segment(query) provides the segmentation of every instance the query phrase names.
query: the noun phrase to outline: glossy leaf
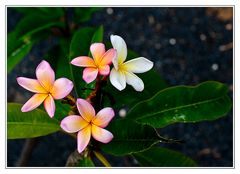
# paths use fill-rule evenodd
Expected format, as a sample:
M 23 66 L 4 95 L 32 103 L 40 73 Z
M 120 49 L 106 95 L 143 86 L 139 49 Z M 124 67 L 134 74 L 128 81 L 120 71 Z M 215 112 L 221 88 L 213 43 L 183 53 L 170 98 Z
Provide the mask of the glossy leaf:
M 208 81 L 196 86 L 181 86 L 171 87 L 163 90 L 159 92 L 153 97 L 147 100 L 141 102 L 135 105 L 129 112 L 126 117 L 130 119 L 133 119 L 140 123 L 150 125 L 156 128 L 161 128 L 171 124 L 182 122 L 185 123 L 193 123 L 203 121 L 214 120 L 220 118 L 224 116 L 228 113 L 231 108 L 232 103 L 229 97 L 227 96 L 228 88 L 227 86 L 221 83 L 212 81 Z
M 107 144 L 103 144 L 101 147 L 103 151 L 110 154 L 118 156 L 129 154 L 145 150 L 149 148 L 153 145 L 159 142 L 160 142 L 160 138 L 154 128 L 151 127 L 147 125 L 144 125 L 138 124 L 133 121 L 125 119 L 120 119 L 115 121 L 114 121 L 106 128 L 112 133 L 114 137 L 112 141 L 111 142 Z
M 56 119 L 48 117 L 47 113 L 39 109 L 36 109 L 30 112 L 24 112 L 26 113 L 21 112 L 21 108 L 22 106 L 21 104 L 13 103 L 8 103 L 7 106 L 7 138 L 9 139 L 30 138 L 42 136 L 59 131 L 60 129 L 59 123 Z
M 69 41 L 66 39 L 59 39 L 59 44 L 55 46 L 51 49 L 49 51 L 44 57 L 51 65 L 55 72 L 56 79 L 57 78 L 59 78 L 64 77 L 69 79 L 72 80 L 72 77 L 70 69 L 70 63 L 68 58 L 69 50 Z
M 51 17 L 51 16 L 46 17 L 46 15 L 34 14 L 30 15 L 28 15 L 21 19 L 19 23 L 17 25 L 15 29 L 17 36 L 20 40 L 25 40 L 23 41 L 30 40 L 32 36 L 33 35 L 42 31 L 44 31 L 53 27 L 64 27 L 64 25 L 63 21 L 60 21 L 60 18 Z
M 192 159 L 179 152 L 171 150 L 166 148 L 160 147 L 153 147 L 148 150 L 143 152 L 141 152 L 132 154 L 135 159 L 144 167 L 195 167 L 198 165 Z
M 75 8 L 74 9 L 74 21 L 78 23 L 78 22 L 83 23 L 81 22 L 85 22 L 89 20 L 90 20 L 93 14 L 94 13 L 101 10 L 103 8 L 95 7 L 77 7 Z
M 91 43 L 96 42 L 102 42 L 103 32 L 102 26 L 98 28 L 97 29 L 89 27 L 82 28 L 74 34 L 74 35 L 71 41 L 70 47 L 69 62 L 76 57 L 89 55 L 89 52 Z M 76 93 L 78 97 L 83 97 L 84 99 L 89 92 L 87 91 L 83 92 L 85 88 L 94 88 L 95 86 L 95 82 L 93 82 L 87 85 L 83 80 L 82 78 L 82 74 L 83 68 L 71 65 L 70 64 L 70 68 L 74 83 Z
M 59 100 L 55 100 L 56 109 L 54 117 L 56 120 L 60 121 L 67 116 L 68 116 L 71 109 L 70 105 L 69 105 L 65 103 L 63 103 Z
M 7 39 L 7 72 L 10 73 L 17 64 L 29 53 L 33 45 L 33 43 L 31 42 L 24 43 L 24 42 L 18 40 L 15 32 L 12 32 L 8 34 Z

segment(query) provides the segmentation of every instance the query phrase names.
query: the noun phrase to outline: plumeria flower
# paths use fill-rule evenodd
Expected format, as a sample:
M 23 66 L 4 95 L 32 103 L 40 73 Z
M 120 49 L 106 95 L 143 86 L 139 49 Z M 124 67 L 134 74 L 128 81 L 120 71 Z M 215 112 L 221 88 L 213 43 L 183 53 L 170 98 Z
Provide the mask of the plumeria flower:
M 86 147 L 89 143 L 91 136 L 96 140 L 101 142 L 103 143 L 107 143 L 111 141 L 113 137 L 112 133 L 104 129 L 109 123 L 114 116 L 114 112 L 112 108 L 108 107 L 101 110 L 95 116 L 95 111 L 92 105 L 85 100 L 83 99 L 78 99 L 77 102 L 77 107 L 80 114 L 80 116 L 78 115 L 71 115 L 64 118 L 61 122 L 61 128 L 65 131 L 69 133 L 73 133 L 78 132 L 77 137 L 78 148 L 78 152 L 81 153 Z
M 125 62 L 127 55 L 127 47 L 125 41 L 119 36 L 115 35 L 111 35 L 110 39 L 113 46 L 117 51 L 117 57 L 113 59 L 113 63 L 114 67 L 111 71 L 110 74 L 110 81 L 114 87 L 121 91 L 122 90 L 126 87 L 126 83 L 130 85 L 137 91 L 142 91 L 144 88 L 144 84 L 142 80 L 136 75 L 133 73 L 143 73 L 149 71 L 153 66 L 153 62 L 143 57 L 139 57 Z
M 54 99 L 61 99 L 65 97 L 71 92 L 73 88 L 73 84 L 72 81 L 71 81 L 66 78 L 60 78 L 55 81 L 55 74 L 53 70 L 47 61 L 44 60 L 37 66 L 36 71 L 36 75 L 37 79 L 34 79 L 22 77 L 18 77 L 17 80 L 18 84 L 24 88 L 32 92 L 36 93 L 22 106 L 21 111 L 23 112 L 27 112 L 32 110 L 36 108 L 42 103 L 44 103 L 44 105 L 45 109 L 50 117 L 53 117 L 55 112 L 55 106 Z
M 116 50 L 114 49 L 110 49 L 107 51 L 105 51 L 105 47 L 104 44 L 100 43 L 95 43 L 90 46 L 90 50 L 93 57 L 93 59 L 89 57 L 85 56 L 82 56 L 75 58 L 71 61 L 71 64 L 76 65 L 74 66 L 86 67 L 83 72 L 83 78 L 86 83 L 89 83 L 95 80 L 98 74 L 106 76 L 107 75 L 110 73 L 110 69 L 109 64 L 111 64 L 113 59 L 116 57 Z

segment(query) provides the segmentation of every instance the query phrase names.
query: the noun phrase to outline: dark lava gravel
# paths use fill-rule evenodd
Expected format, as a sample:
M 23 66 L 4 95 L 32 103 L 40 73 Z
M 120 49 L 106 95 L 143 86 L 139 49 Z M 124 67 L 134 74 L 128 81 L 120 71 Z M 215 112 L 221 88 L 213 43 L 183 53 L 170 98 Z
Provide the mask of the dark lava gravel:
M 146 57 L 155 62 L 155 67 L 158 71 L 165 79 L 170 86 L 183 84 L 188 85 L 194 85 L 207 80 L 213 80 L 222 82 L 228 84 L 230 90 L 229 94 L 232 98 L 233 90 L 233 51 L 231 45 L 233 41 L 232 21 L 231 14 L 227 19 L 224 9 L 219 10 L 206 8 L 144 8 L 140 7 L 124 8 L 105 8 L 93 16 L 92 20 L 85 24 L 90 26 L 103 25 L 105 32 L 105 41 L 109 41 L 109 35 L 114 34 L 122 36 L 125 40 L 129 48 L 139 53 L 139 55 Z M 184 144 L 165 144 L 164 146 L 180 151 L 197 161 L 198 165 L 204 167 L 209 167 L 224 166 L 229 167 L 233 166 L 233 116 L 231 111 L 226 117 L 212 122 L 203 122 L 195 124 L 178 124 L 172 125 L 160 130 L 161 135 L 172 138 L 184 140 Z M 76 142 L 70 137 L 57 133 L 48 136 L 40 138 L 40 142 L 34 150 L 28 165 L 31 166 L 64 166 L 68 156 L 76 147 Z M 11 74 L 7 76 L 8 85 L 7 100 L 10 102 L 19 102 L 23 103 L 32 95 L 16 84 L 16 76 L 35 77 L 35 68 L 40 62 L 47 50 L 57 43 L 57 39 L 49 38 L 48 40 L 35 45 L 30 54 L 15 68 Z M 7 145 L 7 166 L 15 166 L 18 159 L 25 140 L 8 140 Z M 138 164 L 129 157 L 124 159 L 111 156 L 106 156 L 110 160 L 113 166 L 137 166 Z M 16 23 L 22 16 L 13 10 L 8 8 L 8 18 L 7 23 L 9 31 L 13 30 Z

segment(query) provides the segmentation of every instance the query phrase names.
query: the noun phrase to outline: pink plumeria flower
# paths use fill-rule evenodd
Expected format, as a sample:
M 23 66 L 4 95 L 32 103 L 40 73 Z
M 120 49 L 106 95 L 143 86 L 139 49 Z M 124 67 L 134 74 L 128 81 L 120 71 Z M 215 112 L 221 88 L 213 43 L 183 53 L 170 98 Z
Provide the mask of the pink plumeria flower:
M 126 85 L 127 84 L 131 85 L 136 91 L 143 91 L 144 87 L 144 83 L 143 82 L 135 73 L 143 73 L 149 71 L 153 66 L 153 62 L 143 57 L 140 57 L 124 62 L 126 60 L 127 56 L 127 47 L 125 42 L 122 37 L 115 35 L 111 35 L 110 39 L 113 46 L 117 51 L 117 56 L 113 59 L 113 63 L 114 67 L 112 69 L 110 73 L 110 81 L 114 87 L 121 91 L 121 90 L 125 89 Z
M 77 102 L 77 107 L 79 112 L 81 116 L 77 115 L 71 115 L 64 118 L 61 122 L 61 128 L 65 131 L 69 133 L 73 133 L 78 132 L 77 137 L 78 148 L 78 152 L 80 153 L 86 148 L 89 143 L 91 136 L 96 140 L 101 142 L 103 143 L 107 143 L 111 141 L 113 137 L 112 133 L 104 129 L 109 123 L 114 116 L 114 112 L 112 108 L 108 107 L 101 110 L 95 116 L 95 111 L 92 105 L 87 101 L 83 99 L 78 99 Z
M 95 80 L 98 74 L 106 76 L 107 75 L 110 73 L 110 68 L 109 66 L 112 62 L 112 58 L 113 60 L 116 56 L 116 50 L 114 49 L 110 49 L 107 51 L 105 51 L 105 47 L 104 44 L 100 43 L 95 43 L 90 46 L 90 50 L 93 57 L 93 59 L 89 57 L 85 56 L 82 56 L 75 58 L 71 61 L 71 64 L 76 65 L 74 66 L 86 67 L 83 72 L 83 78 L 86 83 L 90 83 Z
M 36 108 L 42 103 L 44 102 L 44 107 L 48 114 L 51 118 L 54 116 L 55 110 L 55 106 L 54 99 L 61 99 L 65 97 L 71 92 L 73 88 L 73 84 L 72 81 L 71 81 L 66 78 L 60 78 L 55 81 L 55 74 L 53 70 L 47 61 L 44 60 L 37 66 L 36 71 L 36 75 L 37 79 L 34 79 L 22 77 L 18 77 L 17 80 L 18 84 L 24 88 L 32 92 L 36 93 L 22 106 L 21 111 L 23 112 L 27 112 L 32 110 Z

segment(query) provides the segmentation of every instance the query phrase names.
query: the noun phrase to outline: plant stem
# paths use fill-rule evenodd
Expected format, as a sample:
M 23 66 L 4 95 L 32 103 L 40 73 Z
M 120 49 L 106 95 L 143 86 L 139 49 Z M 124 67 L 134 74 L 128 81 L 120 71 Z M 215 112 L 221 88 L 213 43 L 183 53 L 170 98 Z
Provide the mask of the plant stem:
M 68 104 L 72 106 L 75 106 L 76 102 L 76 100 L 73 96 L 69 94 L 69 95 L 65 97 L 65 98 L 61 101 Z
M 93 151 L 94 155 L 98 158 L 105 167 L 111 167 L 110 163 L 109 163 L 105 157 L 100 153 L 96 151 Z
M 31 156 L 32 152 L 34 148 L 37 144 L 38 142 L 38 138 L 33 138 L 31 139 L 26 139 L 24 146 L 21 153 L 20 157 L 17 162 L 16 165 L 18 167 L 22 167 L 27 166 L 29 160 Z

